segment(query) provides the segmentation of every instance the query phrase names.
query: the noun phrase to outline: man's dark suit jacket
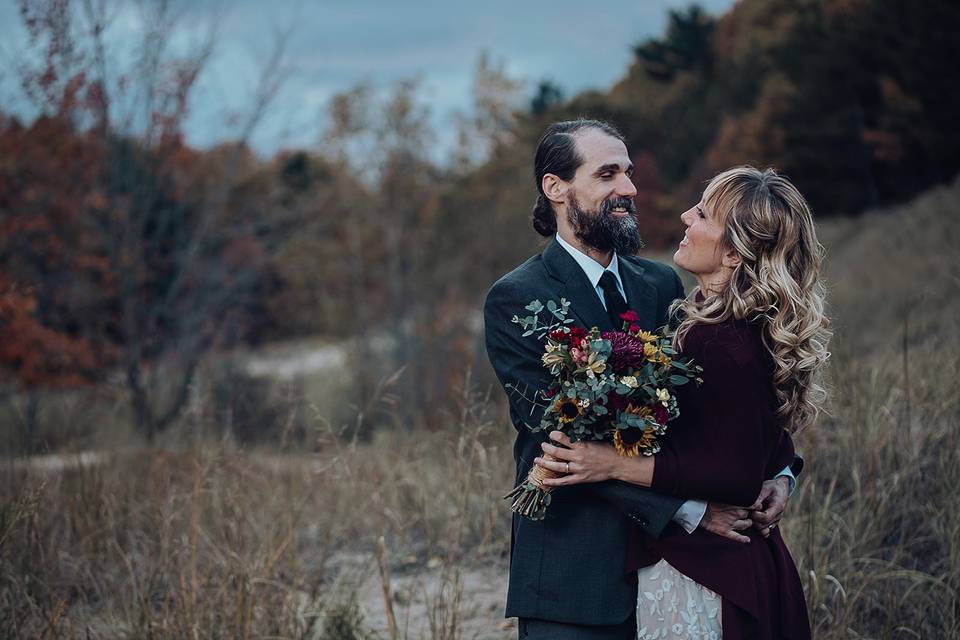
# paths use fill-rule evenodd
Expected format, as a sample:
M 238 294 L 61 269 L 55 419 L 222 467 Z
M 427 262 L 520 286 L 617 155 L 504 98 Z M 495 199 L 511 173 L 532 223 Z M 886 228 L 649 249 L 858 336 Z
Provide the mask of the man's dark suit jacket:
M 556 489 L 544 521 L 533 521 L 513 515 L 510 576 L 506 615 L 585 625 L 609 625 L 624 622 L 636 608 L 636 575 L 625 571 L 629 529 L 638 524 L 648 536 L 658 537 L 684 500 L 658 494 L 647 489 L 614 481 Z M 488 292 L 484 309 L 486 345 L 489 359 L 501 383 L 527 388 L 527 399 L 548 385 L 549 373 L 541 364 L 543 345 L 532 336 L 523 337 L 521 326 L 510 321 L 516 315 L 529 315 L 523 308 L 532 301 L 568 300 L 575 324 L 588 328 L 613 329 L 599 296 L 574 258 L 554 238 L 547 248 L 498 280 Z M 678 275 L 667 265 L 632 256 L 618 256 L 619 270 L 629 308 L 639 313 L 641 327 L 650 331 L 667 323 L 667 309 L 673 300 L 684 295 Z M 524 481 L 548 434 L 531 432 L 526 425 L 539 425 L 544 407 L 535 407 L 507 388 L 511 419 L 518 432 L 514 450 L 517 468 L 516 483 Z

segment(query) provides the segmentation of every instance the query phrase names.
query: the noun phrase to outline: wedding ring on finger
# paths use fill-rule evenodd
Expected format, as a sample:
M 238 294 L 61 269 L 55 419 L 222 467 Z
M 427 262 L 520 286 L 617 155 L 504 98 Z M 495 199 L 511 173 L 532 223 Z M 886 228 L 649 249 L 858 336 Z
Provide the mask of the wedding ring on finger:
M 566 473 L 569 474 L 570 474 L 570 465 L 569 461 L 567 462 L 566 463 Z
M 777 523 L 774 523 L 768 526 L 768 530 L 772 531 L 774 529 L 777 527 Z

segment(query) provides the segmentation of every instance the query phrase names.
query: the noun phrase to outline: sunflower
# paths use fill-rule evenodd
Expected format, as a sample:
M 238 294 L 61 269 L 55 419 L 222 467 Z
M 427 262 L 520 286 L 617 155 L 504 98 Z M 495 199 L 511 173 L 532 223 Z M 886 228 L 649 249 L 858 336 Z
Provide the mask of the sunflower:
M 652 426 L 645 424 L 642 431 L 636 428 L 620 429 L 615 430 L 613 440 L 614 447 L 621 456 L 628 457 L 633 457 L 639 455 L 642 451 L 649 452 L 648 455 L 655 453 L 660 449 Z
M 562 424 L 573 422 L 581 413 L 581 409 L 577 401 L 564 395 L 557 399 L 554 404 L 553 409 L 557 414 L 559 422 Z
M 645 423 L 642 429 L 634 427 L 614 430 L 613 445 L 621 456 L 630 457 L 636 456 L 642 451 L 649 451 L 654 452 L 660 448 L 656 442 L 656 435 L 651 424 Z M 629 403 L 624 411 L 641 418 L 646 418 L 653 415 L 653 411 L 647 406 Z
M 635 415 L 641 418 L 644 418 L 652 414 L 652 410 L 648 407 L 642 405 L 636 406 L 631 403 L 629 403 L 625 410 L 625 412 Z

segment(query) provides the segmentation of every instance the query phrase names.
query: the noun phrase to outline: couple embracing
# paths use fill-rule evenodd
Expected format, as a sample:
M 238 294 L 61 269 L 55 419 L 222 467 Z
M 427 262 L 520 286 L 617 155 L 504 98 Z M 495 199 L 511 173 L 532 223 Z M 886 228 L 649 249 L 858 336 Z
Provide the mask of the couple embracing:
M 567 300 L 577 325 L 608 330 L 621 327 L 620 312 L 634 311 L 644 331 L 672 324 L 676 349 L 703 367 L 703 385 L 684 385 L 678 395 L 681 412 L 654 457 L 621 457 L 608 442 L 570 442 L 561 432 L 533 433 L 526 425 L 539 425 L 544 407 L 509 393 L 511 419 L 518 431 L 514 450 L 519 484 L 536 464 L 561 475 L 544 483 L 554 487 L 547 516 L 538 522 L 514 514 L 506 616 L 517 618 L 520 639 L 810 638 L 810 631 L 800 578 L 777 527 L 803 462 L 794 452 L 791 435 L 809 424 L 817 414 L 817 373 L 826 360 L 827 324 L 818 273 L 821 253 L 808 205 L 793 185 L 773 171 L 738 166 L 711 179 L 698 203 L 679 216 L 686 229 L 673 261 L 696 278 L 698 285 L 688 299 L 676 273 L 668 266 L 636 256 L 641 244 L 633 198 L 632 165 L 622 136 L 609 124 L 592 119 L 553 123 L 542 136 L 535 155 L 535 179 L 539 193 L 532 224 L 540 235 L 552 238 L 546 248 L 497 281 L 488 294 L 484 309 L 487 354 L 503 385 L 541 390 L 549 384 L 537 341 L 526 339 L 511 318 L 534 299 Z

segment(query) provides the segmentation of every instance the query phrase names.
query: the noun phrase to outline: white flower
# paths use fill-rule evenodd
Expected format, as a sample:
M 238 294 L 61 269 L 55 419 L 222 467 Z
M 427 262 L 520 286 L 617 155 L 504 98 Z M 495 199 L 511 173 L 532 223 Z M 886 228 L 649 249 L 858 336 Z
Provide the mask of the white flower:
M 670 392 L 665 389 L 657 389 L 657 398 L 663 406 L 669 409 L 670 407 Z
M 639 385 L 637 378 L 634 376 L 624 376 L 620 378 L 620 383 L 630 388 L 637 388 Z

